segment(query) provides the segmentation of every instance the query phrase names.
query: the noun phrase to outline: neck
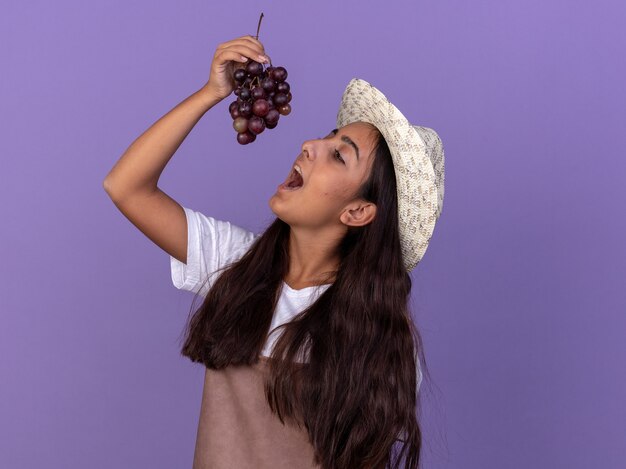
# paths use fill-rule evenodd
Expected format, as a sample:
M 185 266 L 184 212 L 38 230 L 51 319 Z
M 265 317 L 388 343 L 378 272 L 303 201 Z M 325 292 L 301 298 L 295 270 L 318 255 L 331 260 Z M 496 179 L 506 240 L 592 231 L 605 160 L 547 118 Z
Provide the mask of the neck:
M 340 234 L 330 232 L 324 233 L 300 230 L 292 228 L 290 232 L 289 245 L 289 271 L 285 280 L 290 286 L 315 285 L 332 281 L 334 274 L 329 281 L 328 275 L 337 270 L 339 263 L 339 257 L 337 253 L 337 247 L 341 239 Z

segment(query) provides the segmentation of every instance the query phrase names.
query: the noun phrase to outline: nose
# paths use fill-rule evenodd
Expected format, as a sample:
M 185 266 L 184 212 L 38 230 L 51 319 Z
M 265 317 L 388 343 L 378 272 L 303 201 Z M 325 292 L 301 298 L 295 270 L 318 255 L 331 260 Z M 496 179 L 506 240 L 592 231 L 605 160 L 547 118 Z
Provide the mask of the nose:
M 302 148 L 302 153 L 304 158 L 311 161 L 315 158 L 317 145 L 318 146 L 321 139 L 316 139 L 314 140 L 307 140 L 303 143 Z

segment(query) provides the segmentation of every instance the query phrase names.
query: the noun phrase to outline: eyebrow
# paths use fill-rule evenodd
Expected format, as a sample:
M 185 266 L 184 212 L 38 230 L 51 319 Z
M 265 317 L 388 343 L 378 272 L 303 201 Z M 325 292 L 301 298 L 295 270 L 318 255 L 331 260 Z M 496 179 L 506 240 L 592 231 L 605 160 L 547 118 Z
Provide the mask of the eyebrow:
M 348 136 L 342 134 L 341 139 L 342 141 L 351 145 L 354 149 L 356 154 L 357 160 L 358 162 L 359 160 L 359 150 L 357 146 Z M 336 135 L 338 131 L 339 130 L 335 128 L 330 132 L 334 135 Z

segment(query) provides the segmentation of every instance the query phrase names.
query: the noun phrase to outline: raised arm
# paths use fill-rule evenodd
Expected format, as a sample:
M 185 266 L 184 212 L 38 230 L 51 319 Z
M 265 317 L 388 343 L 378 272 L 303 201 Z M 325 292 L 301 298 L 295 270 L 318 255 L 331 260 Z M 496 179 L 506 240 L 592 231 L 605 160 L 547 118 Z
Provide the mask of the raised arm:
M 187 229 L 185 213 L 181 205 L 157 187 L 162 172 L 182 142 L 204 114 L 216 104 L 231 94 L 234 88 L 233 69 L 236 62 L 243 63 L 250 58 L 254 60 L 263 60 L 258 56 L 265 53 L 262 44 L 251 36 L 245 36 L 219 45 L 213 58 L 209 80 L 203 87 L 184 100 L 158 120 L 131 144 L 104 179 L 103 187 L 118 209 L 143 233 L 165 251 L 182 262 L 186 262 L 187 252 Z

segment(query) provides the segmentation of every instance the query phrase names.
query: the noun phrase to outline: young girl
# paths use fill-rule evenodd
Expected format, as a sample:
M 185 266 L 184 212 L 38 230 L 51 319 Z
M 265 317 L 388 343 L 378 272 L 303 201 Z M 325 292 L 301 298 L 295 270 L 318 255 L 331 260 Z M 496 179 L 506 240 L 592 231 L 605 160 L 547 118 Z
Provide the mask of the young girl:
M 412 283 L 409 273 L 423 257 L 443 205 L 444 157 L 441 140 L 433 129 L 412 125 L 382 93 L 364 80 L 352 79 L 343 93 L 335 126 L 325 137 L 305 141 L 286 179 L 268 201 L 276 219 L 260 234 L 181 206 L 157 187 L 159 176 L 182 141 L 204 113 L 234 91 L 233 67 L 250 59 L 267 62 L 262 44 L 249 35 L 222 44 L 216 49 L 207 84 L 160 119 L 130 146 L 103 183 L 114 203 L 133 224 L 170 255 L 172 281 L 177 288 L 195 292 L 202 301 L 187 324 L 182 354 L 206 368 L 193 468 L 299 469 L 304 468 L 349 469 L 396 467 L 418 468 L 422 434 L 415 414 L 419 402 L 421 339 L 407 306 Z

